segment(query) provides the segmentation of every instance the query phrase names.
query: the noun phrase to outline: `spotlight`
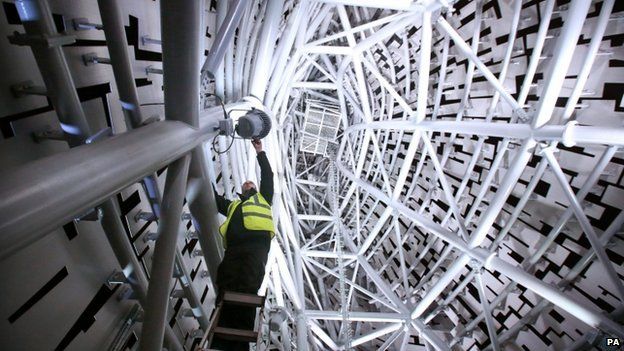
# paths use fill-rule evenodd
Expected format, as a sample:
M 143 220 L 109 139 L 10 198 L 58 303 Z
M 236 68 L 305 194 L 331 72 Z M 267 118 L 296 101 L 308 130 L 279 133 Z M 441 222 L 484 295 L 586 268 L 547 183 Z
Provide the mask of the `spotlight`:
M 261 139 L 266 137 L 270 132 L 272 125 L 271 118 L 267 112 L 266 108 L 258 98 L 253 96 L 248 96 L 236 103 L 228 106 L 227 112 L 225 104 L 221 103 L 225 118 L 218 121 L 218 126 L 214 126 L 214 131 L 218 131 L 218 135 L 225 136 L 230 138 L 230 142 L 228 146 L 222 149 L 217 148 L 216 144 L 218 139 L 215 137 L 212 142 L 212 150 L 218 154 L 222 154 L 229 151 L 238 133 L 238 139 Z
M 238 119 L 238 123 L 235 129 L 239 136 L 246 139 L 261 139 L 267 136 L 271 129 L 271 119 L 266 113 L 256 108 L 253 108 L 243 116 Z
M 236 108 L 233 108 L 226 114 L 227 118 L 219 121 L 219 125 L 216 129 L 219 131 L 219 135 L 232 136 L 236 134 L 243 139 L 261 139 L 267 136 L 271 130 L 272 124 L 270 116 L 264 110 L 265 108 L 257 98 L 251 97 L 245 97 Z M 236 115 L 241 116 L 236 118 Z

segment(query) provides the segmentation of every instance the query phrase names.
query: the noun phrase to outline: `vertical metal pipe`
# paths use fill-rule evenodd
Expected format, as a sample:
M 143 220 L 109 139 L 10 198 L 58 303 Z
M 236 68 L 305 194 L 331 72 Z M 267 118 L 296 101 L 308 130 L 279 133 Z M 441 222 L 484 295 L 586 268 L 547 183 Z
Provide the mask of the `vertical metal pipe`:
M 545 0 L 543 8 L 540 23 L 530 58 L 527 66 L 524 80 L 517 101 L 522 106 L 526 101 L 538 66 L 540 62 L 540 58 L 550 24 L 554 6 L 556 2 L 555 0 Z M 509 44 L 513 47 L 513 42 Z
M 197 292 L 190 279 L 189 273 L 183 261 L 182 256 L 176 248 L 175 257 L 175 262 L 182 274 L 180 278 L 181 285 L 190 306 L 192 307 L 193 313 L 203 331 L 207 331 L 209 327 L 209 316 L 203 308 Z
M 181 229 L 181 218 L 190 161 L 190 155 L 186 155 L 168 166 L 162 205 L 163 214 L 158 229 L 158 237 L 152 258 L 153 262 L 150 276 L 151 282 L 148 289 L 147 298 L 145 306 L 145 318 L 143 323 L 140 344 L 140 349 L 144 351 L 161 350 L 166 321 L 168 303 L 171 286 L 171 279 L 173 272 L 175 254 L 177 247 L 177 237 Z
M 532 124 L 533 127 L 541 127 L 550 120 L 562 87 L 577 44 L 578 39 L 584 25 L 584 21 L 592 1 L 590 0 L 573 0 L 567 13 L 564 24 L 556 43 L 553 53 L 553 58 L 548 71 L 544 76 L 546 77 L 544 85 Z
M 215 83 L 215 92 L 221 99 L 225 101 L 224 98 L 224 84 L 225 86 L 224 77 L 224 71 L 223 67 L 219 65 L 215 68 L 216 72 L 213 72 Z M 227 2 L 223 1 L 217 1 L 216 10 L 217 10 L 216 17 L 216 27 L 220 27 L 224 20 L 227 12 Z
M 143 120 L 129 57 L 128 52 L 128 46 L 121 13 L 118 5 L 117 0 L 98 0 L 98 4 L 104 32 L 117 88 L 123 112 L 133 129 L 140 127 Z M 120 218 L 119 210 L 114 200 L 110 199 L 102 204 L 103 215 L 101 223 L 110 244 L 135 293 L 138 294 L 141 305 L 145 307 L 145 300 L 147 291 L 148 281 L 133 250 L 125 234 Z M 161 198 L 156 177 L 151 175 L 143 179 L 143 185 L 150 200 L 154 214 L 159 218 Z M 165 344 L 169 349 L 181 350 L 182 346 L 171 328 L 167 325 L 165 331 Z
M 129 56 L 128 53 L 128 46 L 122 17 L 117 0 L 98 0 L 98 3 L 107 45 L 122 108 L 127 120 L 132 128 L 137 128 L 141 126 L 143 120 Z M 154 214 L 159 217 L 160 192 L 158 190 L 157 180 L 155 175 L 151 175 L 143 179 L 143 184 L 150 201 Z
M 614 0 L 607 0 L 603 2 L 600 14 L 597 22 L 591 35 L 591 40 L 588 49 L 588 51 L 584 59 L 575 85 L 569 97 L 563 115 L 564 120 L 570 118 L 575 108 L 577 102 L 581 95 L 584 86 L 588 79 L 592 66 L 597 54 L 610 18 L 611 13 L 615 2 Z
M 414 121 L 419 122 L 423 121 L 426 115 L 427 100 L 428 96 L 429 75 L 430 57 L 431 55 L 432 35 L 431 12 L 427 11 L 423 11 L 422 24 L 419 67 L 418 86 L 417 115 Z
M 123 110 L 132 127 L 137 128 L 141 126 L 142 118 L 138 97 L 131 68 L 129 56 L 127 52 L 127 42 L 123 25 L 123 21 L 116 0 L 98 0 L 100 10 L 110 56 Z M 154 214 L 160 219 L 160 206 L 162 199 L 156 178 L 154 175 L 146 177 L 143 181 L 146 192 L 150 198 L 150 202 Z M 207 328 L 207 314 L 197 297 L 197 293 L 188 282 L 182 285 L 187 297 L 202 328 Z M 114 237 L 109 236 L 112 245 L 119 258 L 120 250 L 122 255 L 128 252 L 132 253 L 132 247 L 121 247 L 118 240 L 113 246 Z M 165 333 L 165 344 L 180 344 L 172 330 L 167 326 Z M 117 233 L 121 229 L 116 222 L 102 223 L 108 233 Z M 185 274 L 181 279 L 187 279 L 188 273 L 181 260 L 178 261 Z M 143 298 L 145 295 L 147 281 L 145 278 L 143 286 Z M 168 347 L 182 349 L 180 345 Z M 133 262 L 132 266 L 138 269 L 137 265 Z M 176 259 L 180 255 L 176 250 Z M 129 261 L 120 259 L 120 263 Z M 127 238 L 122 236 L 123 240 L 127 242 Z
M 162 43 L 165 99 L 165 119 L 182 121 L 196 127 L 199 125 L 199 106 L 200 68 L 198 55 L 201 17 L 201 5 L 199 1 L 191 0 L 178 1 L 172 0 L 162 0 L 161 6 Z M 212 186 L 208 176 L 207 165 L 202 147 L 198 146 L 192 152 L 192 157 L 189 173 L 189 185 L 187 198 L 192 216 L 198 232 L 198 239 L 203 252 L 210 275 L 214 281 L 221 256 L 221 250 L 218 241 L 218 224 L 217 211 Z
M 199 1 L 191 0 L 162 0 L 161 5 L 161 28 L 163 63 L 163 73 L 165 113 L 167 119 L 183 121 L 192 126 L 198 126 L 199 114 L 200 76 L 199 71 L 199 59 L 197 53 L 199 49 L 199 40 L 201 8 Z
M 48 95 L 58 115 L 63 131 L 67 134 L 70 147 L 82 144 L 87 137 L 92 134 L 83 111 L 61 45 L 50 47 L 43 45 L 32 45 L 31 48 L 45 84 Z M 39 36 L 48 37 L 59 36 L 47 0 L 18 0 L 15 4 L 27 35 L 35 37 Z
M 300 2 L 296 4 L 292 14 L 288 18 L 288 23 L 284 32 L 280 37 L 279 47 L 276 53 L 275 67 L 279 67 L 280 69 L 274 70 L 275 73 L 270 82 L 267 94 L 267 105 L 269 105 L 275 101 L 275 97 L 284 80 L 285 74 L 287 70 L 281 68 L 286 67 L 288 59 L 298 60 L 298 54 L 294 54 L 291 57 L 291 51 L 297 35 L 302 24 L 307 22 L 306 16 L 309 15 L 308 10 L 310 3 L 306 2 Z
M 214 77 L 216 70 L 220 65 L 228 47 L 233 44 L 234 33 L 239 24 L 245 9 L 249 2 L 249 0 L 236 0 L 230 2 L 227 14 L 224 20 L 221 24 L 217 33 L 215 40 L 205 61 L 202 68 L 202 73 L 205 72 L 212 78 Z
M 227 198 L 231 198 L 232 196 L 231 174 L 229 157 L 227 153 L 222 153 L 218 156 L 221 167 L 222 177 L 224 185 L 224 193 Z M 215 83 L 215 94 L 223 101 L 225 101 L 225 92 L 224 69 L 220 63 L 222 59 L 220 59 L 216 67 L 211 70 Z M 221 27 L 225 19 L 227 8 L 227 2 L 219 1 L 217 5 L 216 27 Z M 222 138 L 218 138 L 219 149 L 224 150 L 227 146 L 225 140 Z M 203 65 L 205 66 L 207 62 Z
M 491 313 L 491 306 L 488 302 L 484 283 L 482 278 L 483 270 L 481 267 L 480 270 L 475 276 L 476 283 L 483 310 L 485 317 L 486 324 L 488 332 L 492 347 L 494 351 L 498 351 L 500 350 L 496 331 L 496 327 L 493 320 Z
M 134 292 L 138 295 L 138 300 L 145 311 L 148 281 L 145 275 L 123 228 L 123 224 L 120 219 L 120 212 L 117 205 L 111 197 L 101 205 L 103 214 L 101 221 L 102 226 L 113 251 L 118 261 Z M 166 346 L 172 350 L 182 350 L 183 348 L 179 340 L 169 325 L 166 325 L 164 338 Z
M 271 73 L 269 68 L 276 41 L 279 28 L 279 22 L 281 18 L 284 0 L 269 0 L 266 10 L 260 35 L 260 41 L 256 52 L 254 69 L 253 70 L 253 77 L 251 83 L 250 93 L 263 101 L 267 87 L 267 83 Z
M 134 292 L 138 295 L 138 299 L 144 306 L 147 290 L 148 280 L 142 269 L 139 261 L 133 250 L 132 246 L 123 229 L 123 225 L 120 219 L 120 212 L 116 203 L 111 198 L 102 204 L 103 215 L 101 219 L 102 226 L 117 259 Z
M 99 7 L 110 56 L 123 110 L 133 129 L 141 126 L 142 116 L 127 49 L 127 42 L 121 14 L 117 0 L 98 0 Z M 161 215 L 160 205 L 162 200 L 156 177 L 152 175 L 143 179 L 143 184 L 149 197 L 153 212 L 158 219 Z M 189 282 L 183 285 L 187 297 L 202 328 L 207 328 L 208 322 L 207 313 L 197 297 L 197 293 Z M 172 343 L 171 339 L 172 331 L 167 327 L 166 334 L 166 343 Z M 187 279 L 188 273 L 181 260 L 178 260 L 181 268 L 185 274 L 181 279 Z M 108 223 L 108 230 L 120 229 L 111 227 L 112 223 Z M 176 250 L 176 258 L 180 255 Z M 132 252 L 131 247 L 122 249 L 128 249 Z
M 116 0 L 98 0 L 98 4 L 104 32 L 114 75 L 123 111 L 126 117 L 130 122 L 133 128 L 139 127 L 142 121 L 142 117 L 136 88 L 128 53 L 128 45 L 127 41 L 120 9 Z

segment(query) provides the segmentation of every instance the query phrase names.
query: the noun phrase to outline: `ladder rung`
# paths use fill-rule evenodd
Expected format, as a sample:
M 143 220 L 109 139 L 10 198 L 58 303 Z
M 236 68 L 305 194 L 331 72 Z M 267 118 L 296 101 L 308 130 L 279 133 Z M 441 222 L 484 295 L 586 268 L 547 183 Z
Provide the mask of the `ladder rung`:
M 245 330 L 228 328 L 220 327 L 214 327 L 214 335 L 227 340 L 243 341 L 252 342 L 257 342 L 258 333 L 254 331 L 250 330 Z
M 248 306 L 261 307 L 264 303 L 264 297 L 255 295 L 235 292 L 231 292 L 225 291 L 223 298 L 223 302 L 229 304 Z

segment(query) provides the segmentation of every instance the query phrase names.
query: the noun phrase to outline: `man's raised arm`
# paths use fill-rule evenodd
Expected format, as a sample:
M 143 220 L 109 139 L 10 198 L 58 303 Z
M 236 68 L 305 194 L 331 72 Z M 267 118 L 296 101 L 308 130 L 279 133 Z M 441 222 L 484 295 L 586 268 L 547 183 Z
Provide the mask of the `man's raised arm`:
M 227 216 L 227 211 L 231 201 L 227 199 L 223 196 L 218 194 L 216 190 L 216 186 L 213 184 L 213 189 L 215 198 L 217 205 L 218 212 L 225 216 Z
M 259 191 L 266 200 L 267 202 L 272 203 L 272 200 L 274 191 L 273 176 L 273 172 L 270 164 L 265 152 L 262 149 L 262 143 L 259 139 L 255 139 L 251 141 L 257 154 L 257 159 L 261 170 L 260 189 Z

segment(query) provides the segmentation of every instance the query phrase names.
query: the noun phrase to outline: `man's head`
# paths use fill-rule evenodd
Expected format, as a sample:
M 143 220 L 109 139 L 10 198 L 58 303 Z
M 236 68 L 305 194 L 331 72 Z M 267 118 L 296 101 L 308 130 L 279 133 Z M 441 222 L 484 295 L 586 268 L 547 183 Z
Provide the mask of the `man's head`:
M 242 184 L 242 191 L 245 192 L 251 189 L 256 189 L 256 186 L 254 182 L 250 180 L 248 180 Z
M 249 197 L 253 195 L 257 192 L 256 186 L 254 182 L 250 180 L 247 181 L 243 183 L 241 188 L 242 190 L 242 195 L 245 197 Z

